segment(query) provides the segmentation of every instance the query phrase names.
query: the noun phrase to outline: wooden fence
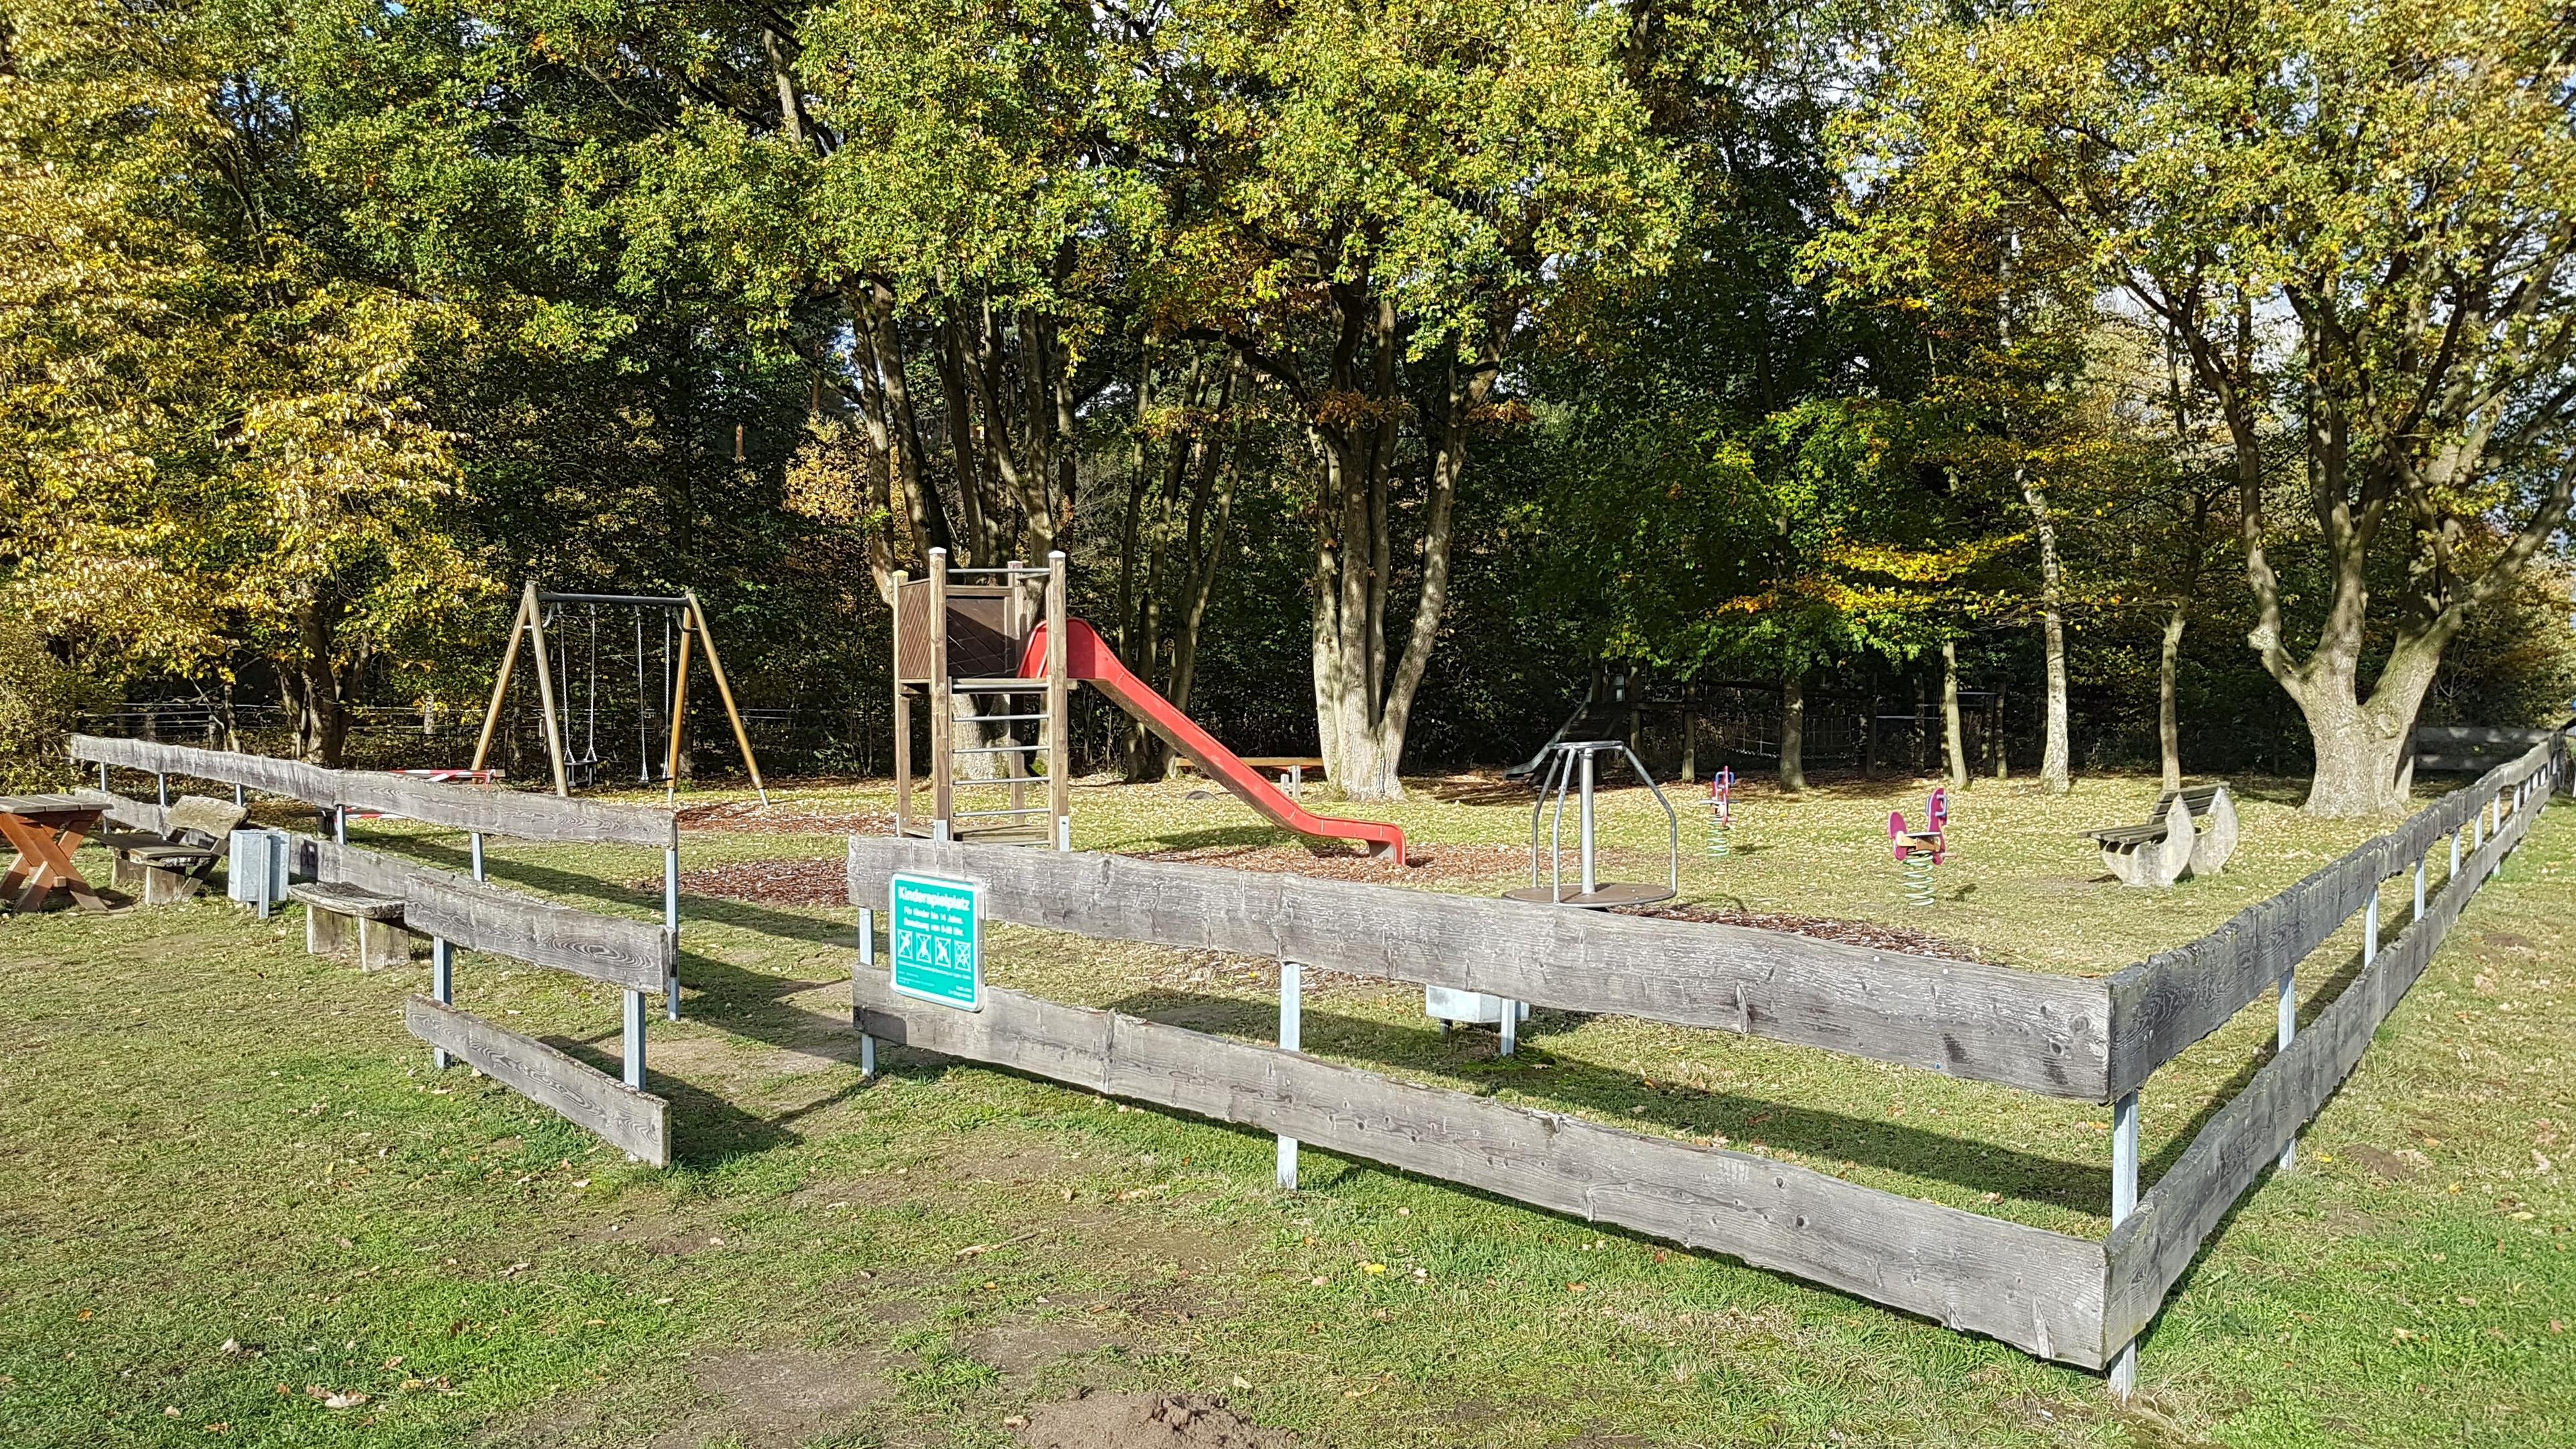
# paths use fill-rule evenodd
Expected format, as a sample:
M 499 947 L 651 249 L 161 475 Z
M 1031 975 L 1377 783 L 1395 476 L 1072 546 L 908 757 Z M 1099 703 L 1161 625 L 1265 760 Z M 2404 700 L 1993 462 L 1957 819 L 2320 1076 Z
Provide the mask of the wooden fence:
M 161 830 L 171 776 L 204 780 L 295 798 L 327 813 L 331 837 L 291 836 L 290 871 L 298 877 L 352 886 L 403 903 L 402 926 L 432 939 L 432 994 L 407 1000 L 405 1022 L 443 1068 L 460 1059 L 650 1164 L 666 1166 L 670 1159 L 669 1103 L 645 1092 L 644 995 L 656 991 L 677 1002 L 676 829 L 670 812 L 447 784 L 399 776 L 334 770 L 266 757 L 131 740 L 74 736 L 73 757 L 101 765 L 103 791 L 110 766 L 159 776 L 162 805 L 111 795 L 110 816 L 137 828 Z M 459 948 L 490 953 L 608 983 L 623 990 L 622 1081 L 535 1040 L 459 1010 L 454 1005 L 454 951 Z M 653 845 L 665 848 L 665 922 L 612 917 L 559 905 L 492 885 L 483 879 L 483 837 L 488 833 L 543 841 Z M 473 875 L 465 876 L 347 844 L 345 815 L 365 809 L 474 832 Z
M 1236 1041 L 988 986 L 982 1011 L 966 1013 L 894 995 L 869 942 L 853 975 L 854 1020 L 869 1039 L 905 1043 L 1191 1112 L 1745 1259 L 2002 1340 L 2044 1358 L 2110 1371 L 2124 1393 L 2134 1372 L 2134 1344 L 2209 1232 L 2335 1090 L 2474 892 L 2529 829 L 2535 799 L 2568 777 L 2565 739 L 2555 736 L 2200 939 L 2098 980 L 1920 958 L 1741 928 L 1622 917 L 1392 888 L 1182 865 L 883 838 L 852 838 L 847 849 L 850 900 L 877 907 L 897 870 L 979 882 L 990 919 L 1120 940 L 1278 958 L 1286 984 L 1301 964 L 1792 1042 L 2114 1107 L 2112 1232 L 2107 1241 L 2073 1237 L 1880 1191 L 1765 1157 L 1672 1141 L 1319 1061 L 1293 1049 Z M 2364 970 L 2315 1021 L 2297 1032 L 2284 1011 L 2280 1050 L 2208 1124 L 2150 1193 L 2138 1195 L 2137 1093 L 2155 1070 L 2270 990 L 2291 999 L 2296 967 L 2357 912 L 2365 916 Z M 2416 909 L 2406 929 L 2382 947 L 2378 904 L 2385 879 L 2412 871 Z M 2425 857 L 2447 841 L 2453 868 L 2438 892 L 2426 895 Z M 1295 1041 L 1292 986 L 1283 998 L 1283 1040 Z

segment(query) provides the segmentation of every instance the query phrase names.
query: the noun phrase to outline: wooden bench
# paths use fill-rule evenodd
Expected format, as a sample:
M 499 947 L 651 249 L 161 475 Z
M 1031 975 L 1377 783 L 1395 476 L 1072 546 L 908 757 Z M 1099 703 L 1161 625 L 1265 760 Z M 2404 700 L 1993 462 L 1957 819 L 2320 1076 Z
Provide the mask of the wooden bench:
M 111 832 L 100 839 L 112 851 L 114 884 L 148 905 L 175 903 L 194 895 L 207 881 L 222 858 L 228 836 L 248 815 L 243 806 L 203 796 L 183 796 L 164 813 L 161 832 Z
M 2100 847 L 2105 867 L 2126 885 L 2138 887 L 2168 887 L 2186 875 L 2204 875 L 2222 872 L 2238 841 L 2238 820 L 2232 798 L 2222 784 L 2162 792 L 2146 822 L 2083 832 Z
M 353 945 L 360 969 L 370 971 L 407 965 L 419 940 L 403 926 L 404 901 L 345 884 L 317 882 L 291 885 L 287 895 L 306 906 L 307 954 L 346 956 Z
M 1255 757 L 1239 757 L 1245 765 L 1265 773 L 1276 772 L 1278 782 L 1293 798 L 1301 798 L 1303 777 L 1310 770 L 1322 776 L 1325 762 L 1318 756 L 1259 756 Z M 1187 756 L 1176 752 L 1174 757 L 1176 769 L 1198 771 L 1197 763 Z

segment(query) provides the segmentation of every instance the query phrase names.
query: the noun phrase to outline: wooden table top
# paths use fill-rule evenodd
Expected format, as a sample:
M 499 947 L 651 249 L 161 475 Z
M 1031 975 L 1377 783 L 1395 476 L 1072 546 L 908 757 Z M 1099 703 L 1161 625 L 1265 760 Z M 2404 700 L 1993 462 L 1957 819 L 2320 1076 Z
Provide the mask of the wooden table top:
M 72 814 L 95 814 L 103 811 L 110 802 L 99 796 L 51 793 L 19 796 L 0 796 L 0 812 L 28 818 Z

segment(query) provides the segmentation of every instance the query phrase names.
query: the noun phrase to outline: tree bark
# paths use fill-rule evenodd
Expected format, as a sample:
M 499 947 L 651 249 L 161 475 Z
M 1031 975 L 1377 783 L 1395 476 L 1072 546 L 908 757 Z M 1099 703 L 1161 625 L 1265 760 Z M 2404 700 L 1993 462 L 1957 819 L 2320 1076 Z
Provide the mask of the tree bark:
M 1392 467 L 1405 408 L 1395 365 L 1405 341 L 1393 307 L 1372 297 L 1342 295 L 1343 327 L 1333 369 L 1336 416 L 1309 415 L 1309 440 L 1322 465 L 1312 634 L 1319 742 L 1334 787 L 1346 799 L 1401 799 L 1399 771 L 1413 706 L 1434 648 L 1446 601 L 1457 489 L 1462 478 L 1473 415 L 1486 404 L 1499 371 L 1499 355 L 1490 349 L 1465 363 L 1448 350 L 1419 538 L 1419 576 L 1409 628 L 1389 668 L 1388 616 L 1394 569 L 1390 498 Z
M 2053 517 L 2042 488 L 2021 468 L 2015 470 L 2033 522 L 2042 568 L 2042 627 L 2045 667 L 2044 745 L 2040 776 L 2048 792 L 2061 795 L 2072 789 L 2068 719 L 2068 686 L 2063 619 L 2063 581 Z
M 1945 757 L 1948 783 L 1953 790 L 1969 789 L 1971 776 L 1965 750 L 1960 708 L 1955 641 L 1945 640 L 1942 646 L 1943 674 L 1943 692 L 1942 703 Z
M 2171 609 L 2163 631 L 2160 658 L 2158 722 L 2163 788 L 2170 791 L 2181 789 L 2182 771 L 2179 744 L 2177 687 L 2179 653 L 2188 618 L 2187 605 L 2178 601 Z
M 1805 710 L 1802 673 L 1793 671 L 1783 676 L 1780 727 L 1780 748 L 1777 779 L 1783 791 L 1804 792 L 1808 785 L 1803 772 L 1803 733 Z

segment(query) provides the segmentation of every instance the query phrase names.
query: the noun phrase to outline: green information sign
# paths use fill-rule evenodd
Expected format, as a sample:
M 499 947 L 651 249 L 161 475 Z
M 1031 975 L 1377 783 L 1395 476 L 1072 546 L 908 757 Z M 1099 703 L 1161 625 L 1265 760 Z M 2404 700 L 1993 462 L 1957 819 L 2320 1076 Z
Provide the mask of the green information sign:
M 978 883 L 896 873 L 891 879 L 889 907 L 893 989 L 901 994 L 967 1011 L 981 1010 L 980 937 L 982 887 Z

